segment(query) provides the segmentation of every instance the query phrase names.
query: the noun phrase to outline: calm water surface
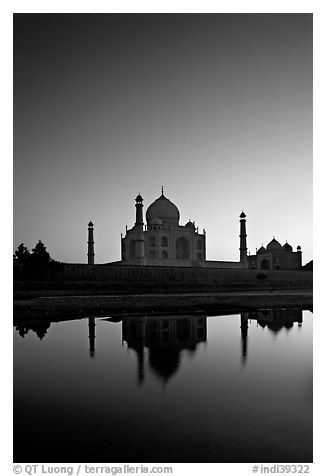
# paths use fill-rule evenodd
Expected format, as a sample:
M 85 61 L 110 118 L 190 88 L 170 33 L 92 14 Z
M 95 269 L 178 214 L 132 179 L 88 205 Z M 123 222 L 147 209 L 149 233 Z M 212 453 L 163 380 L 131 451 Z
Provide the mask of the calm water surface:
M 99 318 L 20 326 L 14 329 L 14 462 L 312 462 L 312 315 L 309 311 L 293 310 L 275 310 L 214 317 L 193 316 L 135 317 L 116 322 Z

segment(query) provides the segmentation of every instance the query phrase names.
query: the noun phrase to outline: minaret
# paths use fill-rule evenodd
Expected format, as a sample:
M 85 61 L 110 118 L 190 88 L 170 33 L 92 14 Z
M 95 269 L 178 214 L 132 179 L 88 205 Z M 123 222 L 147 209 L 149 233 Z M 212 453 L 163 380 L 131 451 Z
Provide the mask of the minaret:
M 94 237 L 93 230 L 94 226 L 92 222 L 90 221 L 88 225 L 88 254 L 87 252 L 88 258 L 88 264 L 90 265 L 94 265 L 94 255 L 95 257 L 94 248 Z
M 135 224 L 136 226 L 139 225 L 143 226 L 143 203 L 142 205 L 143 199 L 139 193 L 135 200 L 136 202 L 135 206 L 136 208 L 136 220 Z
M 139 193 L 135 200 L 136 202 L 135 206 L 136 208 L 136 213 L 135 232 L 136 230 L 135 237 L 135 258 L 139 260 L 139 264 L 144 264 L 145 250 L 144 240 L 143 221 L 143 199 Z
M 301 268 L 302 264 L 302 253 L 301 246 L 297 246 L 297 267 L 298 269 Z
M 241 268 L 248 268 L 247 255 L 247 243 L 246 236 L 247 238 L 246 229 L 246 216 L 244 212 L 242 211 L 240 215 L 240 236 L 239 234 L 240 240 L 240 249 L 239 247 L 240 253 L 240 260 Z

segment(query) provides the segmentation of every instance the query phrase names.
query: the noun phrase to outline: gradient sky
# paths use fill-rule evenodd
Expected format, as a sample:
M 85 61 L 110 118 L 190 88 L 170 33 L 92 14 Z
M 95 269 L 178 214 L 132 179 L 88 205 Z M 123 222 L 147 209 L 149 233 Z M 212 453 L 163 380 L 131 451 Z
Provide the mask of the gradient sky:
M 91 218 L 95 226 L 95 261 L 101 263 L 120 259 L 120 233 L 135 223 L 134 197 L 140 192 L 144 199 L 144 211 L 159 195 L 163 184 L 166 196 L 179 207 L 182 225 L 190 218 L 207 231 L 207 260 L 239 260 L 239 215 L 243 209 L 247 215 L 248 248 L 251 253 L 274 237 L 284 244 L 286 239 L 293 247 L 302 246 L 304 263 L 312 259 L 312 14 L 14 14 L 14 249 L 22 242 L 31 249 L 40 238 L 54 259 L 69 262 L 87 262 L 87 223 Z

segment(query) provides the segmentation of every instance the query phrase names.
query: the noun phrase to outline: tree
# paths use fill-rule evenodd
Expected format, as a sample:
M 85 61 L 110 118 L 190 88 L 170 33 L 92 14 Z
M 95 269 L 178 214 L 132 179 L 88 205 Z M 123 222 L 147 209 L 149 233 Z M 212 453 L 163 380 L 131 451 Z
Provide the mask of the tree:
M 27 247 L 22 243 L 18 246 L 18 247 L 13 256 L 14 260 L 14 263 L 21 264 L 26 264 L 28 261 L 30 257 L 30 253 Z
M 49 253 L 41 240 L 40 239 L 30 253 L 23 243 L 16 250 L 14 257 L 14 264 L 21 264 L 25 266 L 14 266 L 14 279 L 18 280 L 21 279 L 31 280 L 49 278 L 56 276 L 62 270 L 63 264 L 51 258 Z
M 39 240 L 34 249 L 32 249 L 31 259 L 30 260 L 32 264 L 41 266 L 46 265 L 51 261 L 50 254 L 46 251 L 46 247 L 45 246 L 42 242 L 43 241 Z

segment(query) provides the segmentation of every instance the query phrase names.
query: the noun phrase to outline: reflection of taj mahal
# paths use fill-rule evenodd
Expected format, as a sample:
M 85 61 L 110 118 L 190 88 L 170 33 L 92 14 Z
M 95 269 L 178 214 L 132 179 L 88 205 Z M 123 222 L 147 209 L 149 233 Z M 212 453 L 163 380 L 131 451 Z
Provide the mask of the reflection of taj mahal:
M 180 214 L 176 205 L 166 198 L 162 187 L 161 195 L 148 208 L 146 212 L 146 225 L 143 219 L 143 198 L 139 193 L 135 200 L 136 214 L 135 224 L 131 229 L 127 229 L 124 238 L 121 234 L 121 261 L 110 264 L 121 265 L 174 266 L 210 268 L 234 268 L 276 270 L 291 270 L 300 269 L 302 262 L 301 249 L 298 245 L 296 253 L 287 242 L 282 246 L 275 238 L 264 249 L 263 245 L 255 255 L 248 255 L 247 249 L 246 216 L 243 211 L 240 216 L 240 252 L 239 261 L 207 261 L 206 256 L 206 232 L 200 233 L 194 222 L 189 221 L 184 225 L 179 224 Z M 91 221 L 88 226 L 88 264 L 94 265 L 94 246 L 93 225 Z
M 135 352 L 137 365 L 137 382 L 141 385 L 149 374 L 153 375 L 165 384 L 179 371 L 184 357 L 190 354 L 195 355 L 201 344 L 206 344 L 208 331 L 206 314 L 198 316 L 192 315 L 167 315 L 163 316 L 133 316 L 121 319 L 122 329 L 122 342 Z M 257 321 L 257 325 L 263 328 L 267 327 L 275 336 L 283 329 L 290 330 L 296 322 L 301 327 L 303 320 L 302 309 L 284 309 L 268 309 L 248 312 L 241 312 L 240 317 L 241 353 L 242 369 L 246 363 L 248 355 L 248 331 L 251 320 Z M 91 358 L 95 354 L 95 318 L 89 318 L 89 347 Z M 112 319 L 113 323 L 117 321 Z
M 185 316 L 150 316 L 126 318 L 122 320 L 122 340 L 127 343 L 128 347 L 136 352 L 137 358 L 137 382 L 142 384 L 146 376 L 146 370 L 154 374 L 165 383 L 179 370 L 182 360 L 182 351 L 186 350 L 193 353 L 197 352 L 199 343 L 207 343 L 207 316 L 183 315 Z M 290 330 L 296 322 L 300 328 L 303 322 L 302 309 L 278 310 L 267 309 L 240 313 L 241 353 L 242 369 L 246 364 L 248 353 L 248 329 L 251 321 L 257 321 L 257 325 L 263 328 L 266 327 L 275 335 L 283 329 Z
M 163 318 L 145 316 L 122 320 L 122 340 L 127 343 L 129 348 L 133 349 L 137 355 L 137 363 L 138 369 L 137 374 L 138 383 L 142 383 L 145 377 L 145 352 L 148 351 L 148 363 L 149 369 L 165 382 L 179 369 L 181 356 L 181 352 L 186 349 L 190 352 L 195 352 L 199 343 L 206 341 L 207 335 L 207 329 L 206 316 L 166 316 Z
M 142 384 L 150 374 L 166 384 L 180 369 L 184 358 L 195 355 L 201 345 L 207 342 L 208 327 L 206 315 L 173 315 L 153 316 L 132 316 L 121 318 L 111 318 L 107 319 L 108 324 L 121 323 L 122 329 L 122 344 L 133 350 L 136 354 L 137 372 L 137 384 Z M 275 336 L 283 329 L 289 331 L 296 322 L 300 328 L 303 322 L 302 309 L 261 309 L 255 311 L 243 312 L 239 315 L 240 319 L 241 353 L 242 369 L 246 363 L 248 355 L 248 332 L 251 320 L 256 321 L 259 327 L 269 329 Z M 30 330 L 34 331 L 40 340 L 46 336 L 51 324 L 50 320 L 43 322 L 26 324 L 20 322 L 15 328 L 23 339 Z M 96 318 L 90 316 L 88 323 L 89 354 L 92 360 L 95 356 L 96 326 Z M 225 316 L 225 312 L 221 312 L 219 315 Z

